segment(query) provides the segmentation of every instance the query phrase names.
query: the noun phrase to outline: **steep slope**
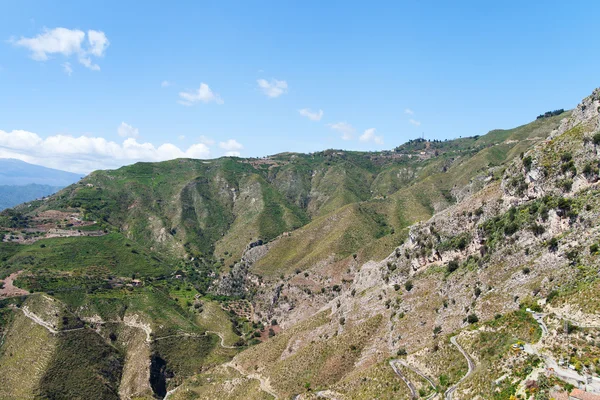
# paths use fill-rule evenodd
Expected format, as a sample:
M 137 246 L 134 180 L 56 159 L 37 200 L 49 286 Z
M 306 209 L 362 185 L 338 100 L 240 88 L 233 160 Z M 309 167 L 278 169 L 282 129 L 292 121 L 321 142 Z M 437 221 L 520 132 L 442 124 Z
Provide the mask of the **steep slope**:
M 243 374 L 269 383 L 270 390 L 279 397 L 316 398 L 328 393 L 338 398 L 409 397 L 407 386 L 387 363 L 388 357 L 401 358 L 410 368 L 400 366 L 399 372 L 423 390 L 426 386 L 413 370 L 431 378 L 440 394 L 447 390 L 457 399 L 502 398 L 538 392 L 547 399 L 554 384 L 568 389 L 586 374 L 592 376 L 588 390 L 595 390 L 600 367 L 594 341 L 600 338 L 598 289 L 600 281 L 600 232 L 596 223 L 600 218 L 600 193 L 598 169 L 600 165 L 600 90 L 593 91 L 547 138 L 521 154 L 517 147 L 514 161 L 503 167 L 494 167 L 483 174 L 489 177 L 478 184 L 481 190 L 466 187 L 462 201 L 409 228 L 407 240 L 382 261 L 362 263 L 351 257 L 326 269 L 317 263 L 307 262 L 303 273 L 284 274 L 275 280 L 258 280 L 255 298 L 255 313 L 263 322 L 275 318 L 284 329 L 280 335 L 235 357 L 232 363 Z M 277 241 L 261 251 L 261 261 L 249 269 L 265 274 L 271 252 L 278 251 Z M 566 343 L 570 343 L 570 361 L 575 375 L 557 364 Z M 538 374 L 546 365 L 556 372 L 549 378 Z M 351 338 L 364 327 L 369 334 L 354 342 Z M 464 353 L 474 365 L 467 369 Z M 194 390 L 185 384 L 180 393 Z M 520 343 L 535 343 L 521 350 Z M 289 238 L 279 240 L 290 248 Z
M 7 373 L 31 374 L 33 378 L 27 385 L 11 380 L 7 389 L 31 397 L 164 398 L 224 397 L 267 398 L 275 397 L 408 398 L 417 392 L 426 397 L 449 391 L 456 398 L 505 398 L 525 389 L 525 381 L 538 379 L 533 370 L 544 362 L 536 352 L 558 352 L 551 346 L 565 341 L 558 327 L 566 316 L 580 331 L 572 360 L 596 375 L 596 353 L 584 340 L 594 340 L 597 309 L 599 235 L 600 193 L 598 188 L 599 102 L 598 90 L 571 113 L 543 118 L 512 130 L 492 131 L 488 135 L 443 142 L 415 140 L 388 152 L 367 153 L 332 150 L 307 155 L 288 153 L 261 159 L 177 160 L 161 163 L 140 163 L 113 171 L 98 171 L 45 200 L 35 201 L 1 213 L 0 276 L 16 276 L 15 285 L 35 294 L 0 300 L 0 367 Z M 47 349 L 37 372 L 10 359 L 18 351 L 27 360 L 34 354 L 19 338 L 30 327 L 34 349 Z M 521 341 L 532 343 L 530 357 L 515 351 L 513 345 Z M 554 337 L 543 336 L 538 317 L 547 322 Z M 543 311 L 543 318 L 531 315 L 526 308 Z M 505 379 L 494 391 L 492 382 L 506 375 Z

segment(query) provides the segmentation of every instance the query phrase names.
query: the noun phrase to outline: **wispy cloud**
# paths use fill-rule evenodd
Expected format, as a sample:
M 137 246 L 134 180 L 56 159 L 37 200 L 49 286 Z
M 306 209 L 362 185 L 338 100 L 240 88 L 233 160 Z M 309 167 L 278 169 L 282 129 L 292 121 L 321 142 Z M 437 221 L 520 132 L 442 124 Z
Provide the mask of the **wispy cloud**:
M 165 80 L 161 82 L 161 87 L 164 88 L 171 86 L 171 82 L 167 80 Z
M 384 143 L 383 141 L 383 137 L 382 136 L 378 136 L 374 133 L 376 133 L 376 129 L 374 128 L 370 128 L 366 130 L 365 130 L 363 134 L 359 137 L 359 140 L 363 142 L 373 142 L 380 145 Z
M 103 31 L 87 30 L 87 43 L 86 40 L 86 32 L 81 30 L 58 27 L 50 30 L 46 28 L 43 33 L 31 38 L 22 37 L 18 39 L 11 38 L 10 42 L 16 46 L 27 48 L 31 51 L 31 58 L 37 61 L 47 61 L 53 55 L 61 55 L 67 57 L 76 56 L 80 64 L 92 70 L 100 70 L 100 66 L 92 61 L 92 57 L 103 57 L 110 42 Z
M 204 144 L 208 146 L 211 146 L 215 144 L 215 140 L 211 138 L 201 135 L 199 138 L 199 142 Z
M 338 122 L 330 124 L 326 125 L 328 126 L 332 129 L 342 134 L 341 138 L 344 140 L 351 140 L 355 131 L 354 127 L 350 124 L 346 122 Z
M 322 118 L 324 113 L 323 110 L 319 110 L 318 112 L 314 112 L 309 109 L 305 108 L 299 110 L 299 114 L 313 121 L 320 121 Z
M 117 129 L 119 136 L 124 137 L 131 137 L 135 138 L 139 137 L 139 129 L 134 127 L 130 125 L 125 122 L 122 122 Z
M 418 127 L 419 126 L 421 125 L 421 122 L 414 119 L 409 119 L 409 123 L 413 125 Z
M 65 73 L 69 76 L 71 76 L 73 71 L 72 67 L 70 62 L 66 62 L 62 64 L 63 69 Z
M 225 150 L 230 151 L 236 151 L 241 150 L 243 149 L 243 145 L 238 142 L 234 139 L 229 139 L 228 141 L 222 142 L 219 143 L 219 147 Z
M 263 79 L 258 79 L 257 81 L 258 85 L 261 89 L 265 95 L 271 98 L 276 98 L 287 92 L 288 86 L 287 82 L 284 80 L 271 79 L 270 81 Z
M 213 102 L 217 104 L 223 104 L 224 102 L 220 96 L 216 93 L 211 90 L 209 86 L 205 83 L 201 83 L 199 88 L 195 90 L 191 90 L 180 92 L 179 95 L 180 98 L 179 103 L 186 106 L 190 106 L 196 103 L 200 102 L 205 103 L 209 103 Z
M 404 111 L 405 114 L 412 115 L 414 114 L 414 111 L 412 109 L 408 108 L 407 107 Z

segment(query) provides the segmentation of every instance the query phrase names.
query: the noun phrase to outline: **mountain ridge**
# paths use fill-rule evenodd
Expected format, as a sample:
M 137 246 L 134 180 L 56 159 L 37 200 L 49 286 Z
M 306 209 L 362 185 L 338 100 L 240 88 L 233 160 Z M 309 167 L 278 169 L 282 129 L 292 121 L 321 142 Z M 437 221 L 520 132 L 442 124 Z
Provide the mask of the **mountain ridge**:
M 106 398 L 163 398 L 168 391 L 170 399 L 207 398 L 409 398 L 419 396 L 440 399 L 445 392 L 459 399 L 504 399 L 535 395 L 550 398 L 551 390 L 568 389 L 586 374 L 599 381 L 600 357 L 597 315 L 600 311 L 600 232 L 596 221 L 600 220 L 600 92 L 598 88 L 572 111 L 542 118 L 510 130 L 494 130 L 486 135 L 445 142 L 414 140 L 391 151 L 368 153 L 331 150 L 309 154 L 286 153 L 259 159 L 176 160 L 160 163 L 140 163 L 111 171 L 97 171 L 52 196 L 1 212 L 0 275 L 19 274 L 14 283 L 34 294 L 1 300 L 0 326 L 10 340 L 7 345 L 19 360 L 31 357 L 18 338 L 24 329 L 23 307 L 64 336 L 76 328 L 78 337 L 56 341 L 35 330 L 35 344 L 48 343 L 49 354 L 29 385 L 11 381 L 11 390 L 26 394 L 98 393 L 99 387 L 77 383 L 55 370 L 62 356 L 80 350 L 81 382 L 95 379 L 106 366 L 93 358 L 108 342 L 112 363 L 105 378 L 112 393 Z M 8 349 L 0 344 L 0 373 L 10 376 L 27 373 L 27 364 L 5 363 Z M 574 366 L 570 377 L 557 365 L 568 342 L 571 351 L 566 361 Z M 546 378 L 539 373 L 550 365 L 557 373 Z

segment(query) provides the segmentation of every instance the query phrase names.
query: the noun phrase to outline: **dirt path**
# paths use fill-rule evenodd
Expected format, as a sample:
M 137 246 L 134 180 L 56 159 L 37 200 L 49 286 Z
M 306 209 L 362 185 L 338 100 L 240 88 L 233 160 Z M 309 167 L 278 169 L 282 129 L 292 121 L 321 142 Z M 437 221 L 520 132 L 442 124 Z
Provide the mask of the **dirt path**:
M 180 386 L 175 387 L 175 388 L 168 391 L 163 399 L 163 400 L 167 400 L 170 396 L 176 392 L 181 386 Z
M 213 331 L 207 331 L 206 330 L 205 335 L 212 334 L 214 334 L 218 336 L 220 339 L 220 344 L 222 348 L 231 349 L 235 349 L 239 347 L 234 346 L 229 346 L 225 345 L 225 343 L 223 335 L 221 333 Z
M 36 323 L 37 324 L 45 328 L 49 331 L 54 334 L 57 334 L 59 331 L 55 329 L 54 328 L 51 324 L 45 321 L 34 313 L 30 311 L 29 310 L 27 306 L 23 306 L 21 309 L 26 317 L 30 319 Z
M 40 317 L 34 313 L 29 310 L 27 306 L 23 306 L 21 309 L 26 317 L 30 319 L 37 324 L 45 328 L 54 335 L 61 332 L 68 332 L 81 330 L 86 329 L 85 327 L 73 328 L 69 329 L 57 330 L 49 323 L 45 321 Z
M 446 400 L 452 400 L 453 394 L 456 390 L 459 384 L 469 377 L 472 373 L 475 368 L 475 364 L 468 354 L 467 355 L 466 351 L 457 343 L 455 335 L 450 340 L 453 345 L 458 348 L 458 349 L 467 361 L 468 365 L 468 370 L 467 374 L 460 379 L 456 384 L 452 386 L 445 392 L 445 396 Z
M 248 377 L 246 378 L 254 379 L 258 380 L 260 384 L 260 389 L 265 392 L 277 399 L 279 398 L 273 389 L 270 384 L 270 379 L 266 378 L 259 374 L 253 373 L 247 373 L 239 366 L 232 361 L 231 362 L 224 364 L 224 366 L 233 368 L 242 375 Z
M 411 397 L 414 399 L 418 399 L 418 395 L 415 387 L 405 375 L 401 373 L 396 364 L 400 361 L 398 360 L 390 360 L 389 363 L 391 367 L 399 378 L 405 382 L 411 393 Z
M 29 294 L 29 292 L 23 289 L 14 286 L 14 280 L 24 271 L 20 270 L 22 271 L 15 272 L 11 274 L 3 280 L 3 288 L 0 289 L 0 298 L 4 298 L 20 296 Z
M 143 330 L 146 334 L 146 343 L 151 343 L 152 341 L 151 335 L 152 331 L 149 324 L 146 324 L 140 321 L 138 314 L 132 315 L 127 315 L 123 317 L 122 323 L 129 327 L 137 328 Z

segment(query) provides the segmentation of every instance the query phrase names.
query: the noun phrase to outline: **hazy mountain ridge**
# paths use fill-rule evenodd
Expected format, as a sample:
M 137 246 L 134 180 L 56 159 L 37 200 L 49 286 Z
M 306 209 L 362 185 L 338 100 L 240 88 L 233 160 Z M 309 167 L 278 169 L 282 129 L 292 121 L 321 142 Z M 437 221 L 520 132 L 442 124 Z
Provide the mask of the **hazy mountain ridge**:
M 55 186 L 35 184 L 28 184 L 26 185 L 0 185 L 0 211 L 12 207 L 16 206 L 22 203 L 48 196 L 60 190 L 63 186 Z
M 82 177 L 81 175 L 31 164 L 15 159 L 4 159 L 0 158 L 0 210 L 1 210 L 50 195 L 56 192 L 62 188 L 76 182 Z
M 19 185 L 38 184 L 63 187 L 72 184 L 82 178 L 83 174 L 77 174 L 27 163 L 16 159 L 12 159 L 0 158 L 0 185 Z

